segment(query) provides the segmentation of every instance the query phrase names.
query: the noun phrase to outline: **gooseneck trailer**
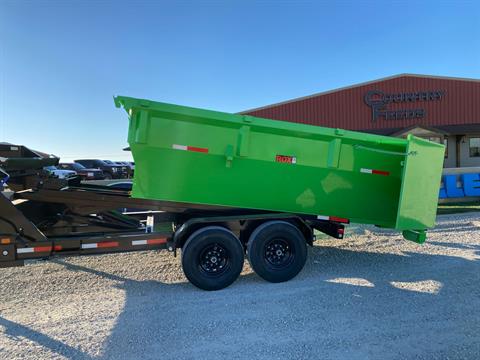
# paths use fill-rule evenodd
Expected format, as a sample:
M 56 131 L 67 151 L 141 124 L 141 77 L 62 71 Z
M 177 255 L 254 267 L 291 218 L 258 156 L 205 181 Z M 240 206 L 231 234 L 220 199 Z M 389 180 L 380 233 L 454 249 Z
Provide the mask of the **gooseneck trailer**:
M 127 111 L 129 122 L 128 140 L 136 165 L 132 192 L 83 183 L 78 178 L 58 179 L 44 171 L 42 167 L 58 164 L 58 158 L 45 158 L 23 146 L 0 145 L 0 165 L 4 180 L 14 192 L 12 200 L 0 195 L 0 267 L 23 265 L 25 260 L 64 256 L 124 251 L 166 249 L 174 253 L 181 249 L 183 271 L 190 282 L 203 289 L 214 290 L 228 286 L 240 275 L 246 254 L 254 272 L 269 282 L 287 281 L 297 275 L 305 264 L 308 244 L 313 245 L 314 229 L 338 239 L 343 238 L 345 223 L 354 222 L 401 230 L 406 239 L 422 243 L 425 239 L 425 231 L 434 225 L 444 150 L 442 145 L 411 136 L 401 139 L 230 114 L 126 97 L 115 97 L 115 104 Z M 156 223 L 152 230 L 151 219 Z

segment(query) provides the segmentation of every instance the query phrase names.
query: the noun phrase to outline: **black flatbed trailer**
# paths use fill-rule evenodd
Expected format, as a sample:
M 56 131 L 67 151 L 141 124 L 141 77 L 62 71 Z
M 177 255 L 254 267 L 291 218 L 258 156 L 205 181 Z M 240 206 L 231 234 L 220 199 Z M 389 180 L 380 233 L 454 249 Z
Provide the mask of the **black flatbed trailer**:
M 128 191 L 112 189 L 107 186 L 82 184 L 79 177 L 59 179 L 42 170 L 45 165 L 55 164 L 55 159 L 43 158 L 23 147 L 16 146 L 10 151 L 0 146 L 0 165 L 4 180 L 14 192 L 12 200 L 0 195 L 0 267 L 21 266 L 26 260 L 45 259 L 57 256 L 85 255 L 118 252 L 165 249 L 176 254 L 178 249 L 182 249 L 182 266 L 186 276 L 195 286 L 208 290 L 217 290 L 229 285 L 240 275 L 246 253 L 254 271 L 268 281 L 278 282 L 292 279 L 303 268 L 307 253 L 306 244 L 313 244 L 314 228 L 336 238 L 343 238 L 345 219 L 327 220 L 308 215 L 271 212 L 267 211 L 133 198 Z

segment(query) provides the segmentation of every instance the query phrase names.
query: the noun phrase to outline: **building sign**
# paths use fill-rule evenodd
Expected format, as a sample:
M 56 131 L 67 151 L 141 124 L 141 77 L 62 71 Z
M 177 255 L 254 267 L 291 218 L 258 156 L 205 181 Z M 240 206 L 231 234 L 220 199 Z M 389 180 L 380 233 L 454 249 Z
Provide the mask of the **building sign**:
M 457 175 L 444 175 L 442 185 L 440 189 L 439 198 L 451 198 L 474 197 L 480 197 L 480 174 L 476 173 L 468 173 L 466 174 L 461 174 L 461 186 L 458 186 L 457 179 Z
M 424 108 L 413 106 L 415 103 L 429 101 L 440 101 L 445 95 L 445 91 L 441 90 L 414 92 L 393 93 L 389 94 L 379 90 L 369 90 L 364 96 L 364 102 L 371 107 L 372 113 L 372 122 L 375 122 L 380 119 L 388 120 L 417 119 L 425 117 L 426 111 Z M 404 109 L 394 110 L 388 109 L 388 105 L 394 103 L 406 103 L 406 108 Z

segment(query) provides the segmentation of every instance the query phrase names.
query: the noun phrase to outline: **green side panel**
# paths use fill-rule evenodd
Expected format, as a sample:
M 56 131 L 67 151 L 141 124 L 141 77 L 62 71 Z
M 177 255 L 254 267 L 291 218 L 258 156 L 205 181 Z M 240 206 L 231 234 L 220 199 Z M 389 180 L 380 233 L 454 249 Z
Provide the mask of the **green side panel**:
M 406 153 L 416 150 L 417 138 L 402 139 L 272 120 L 206 110 L 125 97 L 115 97 L 116 106 L 123 106 L 129 115 L 130 122 L 128 139 L 136 165 L 133 192 L 133 197 L 212 205 L 217 205 L 274 211 L 343 217 L 355 222 L 379 225 L 384 227 L 417 230 L 431 226 L 430 217 L 416 216 L 424 210 L 416 209 L 412 226 L 404 221 L 403 211 L 411 206 L 416 207 L 412 200 L 420 194 L 410 195 L 411 186 L 402 186 L 406 178 L 416 178 L 415 170 L 409 170 L 411 156 Z M 443 162 L 442 145 L 427 145 L 426 149 L 436 149 L 436 151 L 422 152 L 422 159 L 432 158 L 422 162 L 432 177 L 431 188 L 438 192 L 441 169 L 437 164 Z M 435 207 L 438 199 L 430 196 L 420 201 L 422 209 Z M 419 140 L 418 144 L 431 143 Z
M 435 222 L 444 156 L 444 146 L 439 144 L 409 135 L 407 151 L 408 155 L 405 162 L 403 178 L 399 203 L 396 228 L 401 230 L 412 229 L 420 230 L 433 227 Z

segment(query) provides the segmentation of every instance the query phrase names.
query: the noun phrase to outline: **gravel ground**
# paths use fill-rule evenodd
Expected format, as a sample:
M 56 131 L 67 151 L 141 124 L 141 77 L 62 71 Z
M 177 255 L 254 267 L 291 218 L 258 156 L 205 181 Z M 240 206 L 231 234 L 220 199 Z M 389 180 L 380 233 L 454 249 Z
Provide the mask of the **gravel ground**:
M 352 227 L 346 240 L 318 240 L 313 248 L 309 248 L 309 258 L 304 270 L 292 281 L 280 284 L 267 283 L 253 274 L 247 264 L 240 279 L 229 288 L 215 292 L 204 292 L 188 284 L 182 274 L 179 258 L 163 252 L 148 252 L 69 258 L 31 264 L 21 268 L 0 269 L 0 359 L 97 359 L 280 359 L 480 359 L 480 213 L 439 216 L 437 228 L 430 232 L 429 242 L 422 246 L 401 240 L 398 234 L 369 227 Z

